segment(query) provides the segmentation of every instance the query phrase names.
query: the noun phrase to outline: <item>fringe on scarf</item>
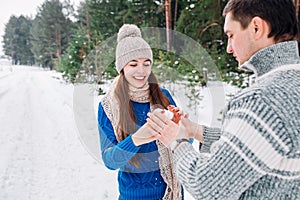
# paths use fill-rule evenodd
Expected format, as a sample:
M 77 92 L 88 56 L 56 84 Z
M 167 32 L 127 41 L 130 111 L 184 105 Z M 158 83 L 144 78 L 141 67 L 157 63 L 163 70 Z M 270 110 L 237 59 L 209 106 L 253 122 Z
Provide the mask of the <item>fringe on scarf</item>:
M 159 166 L 161 175 L 167 185 L 165 193 L 163 199 L 166 200 L 182 200 L 182 190 L 181 185 L 178 180 L 175 174 L 174 164 L 173 160 L 173 156 L 169 148 L 165 147 L 161 142 L 157 140 L 156 143 L 158 149 L 159 155 Z M 116 84 L 119 78 L 118 75 L 113 82 L 109 92 L 102 98 L 101 102 L 103 107 L 106 114 L 110 120 L 114 129 L 115 136 L 120 143 L 121 134 L 116 131 L 119 120 L 119 114 L 120 110 L 118 102 L 114 94 Z M 138 102 L 140 101 L 136 99 L 142 99 L 141 103 L 145 103 L 145 98 L 141 97 L 140 94 L 149 95 L 148 91 L 146 94 L 143 90 L 139 92 L 136 88 L 134 91 L 130 88 L 130 96 L 131 100 L 134 100 Z M 148 97 L 146 102 L 149 102 L 149 96 Z

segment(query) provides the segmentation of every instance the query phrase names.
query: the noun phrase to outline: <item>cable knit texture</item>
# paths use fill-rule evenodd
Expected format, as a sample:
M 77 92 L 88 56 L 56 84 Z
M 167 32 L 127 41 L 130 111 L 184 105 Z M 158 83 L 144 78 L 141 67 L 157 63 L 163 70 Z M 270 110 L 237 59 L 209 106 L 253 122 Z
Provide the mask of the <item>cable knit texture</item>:
M 137 58 L 145 58 L 150 59 L 153 64 L 153 57 L 151 48 L 149 45 L 142 37 L 140 29 L 135 25 L 133 24 L 124 24 L 119 30 L 117 39 L 118 43 L 116 49 L 116 68 L 119 73 L 123 69 L 126 64 L 133 60 Z
M 159 140 L 137 147 L 133 144 L 131 136 L 128 137 L 121 141 L 120 140 L 121 136 L 118 134 L 117 127 L 119 119 L 119 113 L 120 111 L 119 104 L 114 94 L 116 83 L 120 76 L 118 76 L 111 86 L 111 90 L 105 95 L 99 105 L 98 118 L 102 155 L 104 163 L 109 169 L 120 169 L 118 176 L 119 190 L 123 200 L 129 200 L 135 199 L 144 200 L 162 199 L 167 200 L 182 200 L 182 191 L 181 186 L 174 172 L 174 168 L 173 157 L 169 149 L 165 147 Z M 137 118 L 137 125 L 141 126 L 146 123 L 147 113 L 150 112 L 149 94 L 148 83 L 144 88 L 140 89 L 130 87 L 130 99 L 131 99 L 135 115 Z M 127 163 L 135 154 L 139 154 L 141 158 L 140 162 L 141 166 L 139 168 Z M 175 105 L 175 103 L 167 90 L 162 89 L 163 93 L 169 98 L 171 104 Z
M 210 151 L 209 157 L 195 151 L 191 145 L 185 143 L 177 148 L 174 155 L 176 172 L 180 180 L 190 193 L 197 199 L 226 199 L 230 200 L 239 199 L 300 200 L 300 105 L 300 64 L 297 41 L 290 41 L 276 44 L 263 49 L 254 55 L 241 68 L 254 71 L 256 75 L 256 83 L 236 95 L 229 103 L 224 113 L 224 117 L 221 129 L 204 128 L 204 151 Z

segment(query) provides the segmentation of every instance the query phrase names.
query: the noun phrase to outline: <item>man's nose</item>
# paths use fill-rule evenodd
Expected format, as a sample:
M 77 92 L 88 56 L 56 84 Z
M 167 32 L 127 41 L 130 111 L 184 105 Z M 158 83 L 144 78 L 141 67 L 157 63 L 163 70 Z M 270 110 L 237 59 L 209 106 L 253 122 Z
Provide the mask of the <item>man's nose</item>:
M 232 47 L 230 43 L 228 43 L 227 46 L 226 50 L 228 54 L 229 53 L 233 53 L 233 51 Z

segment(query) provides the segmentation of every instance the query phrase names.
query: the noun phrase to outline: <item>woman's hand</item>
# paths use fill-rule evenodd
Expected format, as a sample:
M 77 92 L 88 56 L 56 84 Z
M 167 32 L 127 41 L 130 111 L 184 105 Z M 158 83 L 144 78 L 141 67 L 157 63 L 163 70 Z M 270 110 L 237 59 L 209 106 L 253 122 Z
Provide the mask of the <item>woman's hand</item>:
M 136 131 L 132 136 L 132 140 L 135 145 L 136 146 L 140 146 L 140 145 L 148 143 L 153 141 L 159 138 L 161 138 L 160 137 L 159 133 L 154 130 L 153 129 L 149 124 L 150 123 L 146 123 Z

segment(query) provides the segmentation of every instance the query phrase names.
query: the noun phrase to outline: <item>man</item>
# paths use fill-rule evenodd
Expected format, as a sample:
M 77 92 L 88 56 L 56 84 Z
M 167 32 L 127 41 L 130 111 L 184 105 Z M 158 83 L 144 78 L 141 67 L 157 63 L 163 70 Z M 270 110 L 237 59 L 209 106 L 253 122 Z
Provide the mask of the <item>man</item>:
M 238 62 L 240 69 L 253 71 L 256 75 L 256 83 L 236 95 L 228 104 L 225 110 L 221 129 L 205 127 L 197 124 L 183 116 L 179 126 L 167 118 L 162 111 L 155 111 L 149 115 L 148 123 L 155 130 L 161 134 L 159 140 L 169 140 L 173 141 L 170 146 L 174 153 L 176 173 L 180 181 L 195 199 L 257 199 L 300 200 L 300 194 L 300 94 L 300 62 L 297 43 L 298 35 L 294 3 L 290 0 L 229 0 L 223 12 L 225 19 L 224 30 L 228 37 L 227 53 L 232 53 Z M 187 139 L 193 137 L 201 142 L 203 151 L 209 151 L 209 157 L 202 153 L 197 153 Z M 180 131 L 180 127 L 184 127 L 186 132 Z

